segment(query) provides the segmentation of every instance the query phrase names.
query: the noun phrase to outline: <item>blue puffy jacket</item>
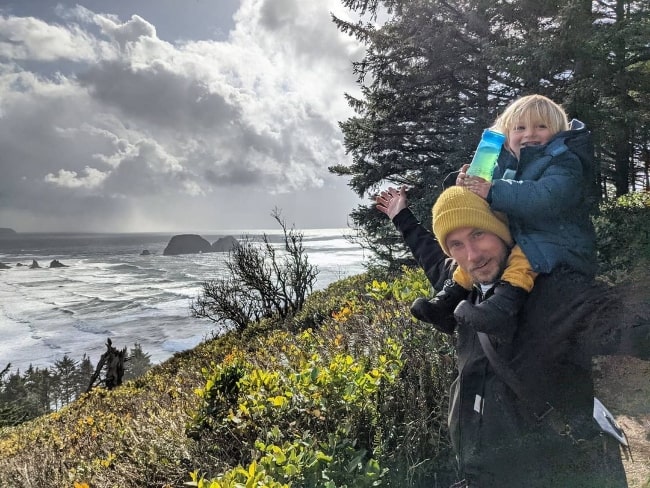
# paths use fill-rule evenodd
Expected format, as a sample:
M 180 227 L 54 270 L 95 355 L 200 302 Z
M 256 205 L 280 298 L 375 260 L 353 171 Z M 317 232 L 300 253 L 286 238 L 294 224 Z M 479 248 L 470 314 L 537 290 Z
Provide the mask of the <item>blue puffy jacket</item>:
M 592 193 L 594 162 L 591 135 L 582 122 L 573 119 L 570 130 L 559 133 L 545 145 L 522 148 L 519 161 L 505 147 L 500 154 L 498 166 L 495 170 L 493 184 L 487 199 L 492 209 L 506 213 L 509 219 L 511 233 L 526 255 L 534 270 L 539 273 L 548 273 L 562 264 L 591 277 L 596 273 L 595 234 L 589 214 L 593 206 Z

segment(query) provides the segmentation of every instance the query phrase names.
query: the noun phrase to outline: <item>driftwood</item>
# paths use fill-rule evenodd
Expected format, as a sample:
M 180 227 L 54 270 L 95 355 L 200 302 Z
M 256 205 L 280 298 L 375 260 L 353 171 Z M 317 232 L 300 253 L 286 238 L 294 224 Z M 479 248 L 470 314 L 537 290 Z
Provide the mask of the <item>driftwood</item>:
M 102 369 L 106 370 L 104 378 L 100 380 L 98 384 L 102 384 L 109 390 L 121 385 L 124 372 L 124 364 L 128 359 L 126 346 L 121 351 L 112 346 L 112 342 L 109 337 L 106 342 L 107 352 L 103 353 L 91 378 L 86 392 L 89 392 L 95 385 L 95 383 L 100 376 Z

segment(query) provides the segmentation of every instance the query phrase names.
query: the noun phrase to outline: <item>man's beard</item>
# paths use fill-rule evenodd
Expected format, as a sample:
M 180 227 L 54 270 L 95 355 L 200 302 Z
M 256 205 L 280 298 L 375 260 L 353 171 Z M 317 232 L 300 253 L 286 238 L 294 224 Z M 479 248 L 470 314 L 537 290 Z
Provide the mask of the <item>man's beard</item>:
M 491 259 L 489 264 L 497 263 L 497 265 L 492 273 L 486 276 L 481 273 L 476 273 L 470 272 L 470 275 L 475 282 L 481 285 L 491 285 L 499 280 L 507 266 L 508 258 L 511 250 L 506 246 L 504 246 L 502 254 Z

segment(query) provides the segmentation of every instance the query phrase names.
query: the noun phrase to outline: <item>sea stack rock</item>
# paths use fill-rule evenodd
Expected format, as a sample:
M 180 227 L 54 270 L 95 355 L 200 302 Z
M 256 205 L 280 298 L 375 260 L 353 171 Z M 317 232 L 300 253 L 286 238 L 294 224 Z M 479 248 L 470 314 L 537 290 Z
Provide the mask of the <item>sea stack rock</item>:
M 35 269 L 40 268 L 40 266 L 38 262 L 34 259 L 29 267 L 31 269 Z
M 10 266 L 7 265 L 1 262 L 0 263 L 0 269 L 10 269 Z
M 144 250 L 139 254 L 142 256 L 146 256 L 150 255 L 150 251 L 146 249 Z
M 219 239 L 212 243 L 211 247 L 214 252 L 229 252 L 236 248 L 240 246 L 239 242 L 232 236 L 226 236 Z
M 209 242 L 200 236 L 195 234 L 184 234 L 173 236 L 167 246 L 163 251 L 163 255 L 174 255 L 199 253 L 212 252 L 212 248 Z
M 49 266 L 51 268 L 59 268 L 66 267 L 68 266 L 61 263 L 61 262 L 56 259 L 52 260 Z

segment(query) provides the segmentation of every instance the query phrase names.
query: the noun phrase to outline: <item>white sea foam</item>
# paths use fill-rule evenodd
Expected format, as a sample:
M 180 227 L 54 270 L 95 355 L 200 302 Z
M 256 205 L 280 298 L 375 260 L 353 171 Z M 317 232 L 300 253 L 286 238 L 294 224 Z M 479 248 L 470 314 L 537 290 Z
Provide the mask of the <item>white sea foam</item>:
M 104 351 L 107 337 L 118 347 L 131 347 L 138 342 L 154 362 L 164 361 L 174 353 L 185 350 L 218 333 L 220 328 L 208 321 L 192 318 L 189 309 L 191 300 L 196 298 L 204 281 L 217 278 L 222 271 L 227 254 L 215 253 L 174 256 L 163 256 L 163 250 L 171 235 L 53 235 L 23 235 L 13 248 L 11 240 L 0 240 L 0 261 L 9 265 L 10 269 L 0 270 L 0 369 L 9 362 L 14 369 L 24 371 L 30 364 L 41 367 L 50 366 L 66 354 L 77 361 L 86 353 L 95 364 Z M 321 288 L 334 281 L 363 271 L 364 252 L 344 238 L 346 231 L 338 229 L 304 230 L 304 243 L 310 263 L 319 267 L 317 288 Z M 260 235 L 262 231 L 226 232 L 220 235 Z M 54 258 L 68 266 L 63 268 L 48 268 Z M 29 269 L 32 259 L 36 259 L 43 268 Z M 267 232 L 273 240 L 282 239 L 279 233 Z M 211 243 L 220 236 L 203 236 Z M 140 255 L 143 249 L 150 250 L 150 255 Z

